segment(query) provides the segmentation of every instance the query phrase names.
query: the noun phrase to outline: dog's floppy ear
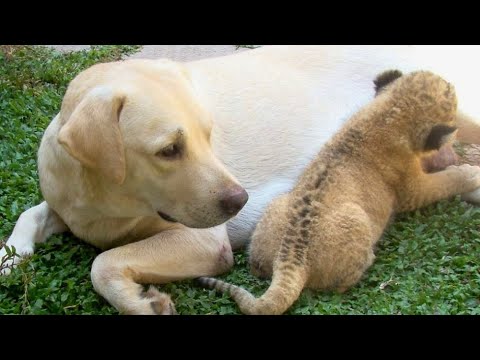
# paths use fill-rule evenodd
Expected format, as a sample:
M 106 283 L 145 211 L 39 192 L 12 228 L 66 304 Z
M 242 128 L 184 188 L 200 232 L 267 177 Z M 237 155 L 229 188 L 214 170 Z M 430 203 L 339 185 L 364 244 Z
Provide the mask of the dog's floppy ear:
M 122 184 L 126 175 L 124 146 L 119 125 L 119 118 L 125 99 L 124 95 L 107 88 L 94 88 L 87 94 L 77 106 L 58 133 L 58 141 L 70 155 L 82 163 L 85 167 L 97 170 L 103 175 L 118 184 Z

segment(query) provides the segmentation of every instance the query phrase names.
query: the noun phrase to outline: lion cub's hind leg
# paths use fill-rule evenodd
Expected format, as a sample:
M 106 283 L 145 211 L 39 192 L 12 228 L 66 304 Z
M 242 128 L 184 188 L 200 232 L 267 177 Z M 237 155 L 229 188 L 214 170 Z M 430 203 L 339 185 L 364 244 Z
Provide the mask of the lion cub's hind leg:
M 344 292 L 359 282 L 365 272 L 371 265 L 375 258 L 373 248 L 384 229 L 371 227 L 372 221 L 362 207 L 354 203 L 345 203 L 336 210 L 321 220 L 312 224 L 311 240 L 312 248 L 310 252 L 311 274 L 307 287 Z
M 260 278 L 271 278 L 273 274 L 273 267 L 274 261 L 280 249 L 282 234 L 288 220 L 287 218 L 289 199 L 288 193 L 275 199 L 267 208 L 261 220 L 254 231 L 249 248 L 249 260 L 251 273 Z

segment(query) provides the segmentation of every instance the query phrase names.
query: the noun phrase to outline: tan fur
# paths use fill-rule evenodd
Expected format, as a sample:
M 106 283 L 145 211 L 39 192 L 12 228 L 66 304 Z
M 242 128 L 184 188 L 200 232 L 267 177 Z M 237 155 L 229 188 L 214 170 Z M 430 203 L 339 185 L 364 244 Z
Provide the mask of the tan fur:
M 480 128 L 478 124 L 469 117 L 462 113 L 463 112 L 458 112 L 457 117 L 457 122 L 459 130 L 457 134 L 457 138 L 459 142 L 469 144 L 478 144 L 480 137 Z
M 305 287 L 343 292 L 356 284 L 375 259 L 373 249 L 394 213 L 416 209 L 442 199 L 474 190 L 480 185 L 480 168 L 468 165 L 454 166 L 432 174 L 424 173 L 421 158 L 432 152 L 424 150 L 427 139 L 436 125 L 455 126 L 457 102 L 453 86 L 431 72 L 416 72 L 396 80 L 367 106 L 357 113 L 324 148 L 303 174 L 291 192 L 278 198 L 268 207 L 254 233 L 250 249 L 251 273 L 264 277 L 274 277 L 266 293 L 257 299 L 243 289 L 212 279 L 201 279 L 202 284 L 224 291 L 229 291 L 239 305 L 241 311 L 247 314 L 281 314 L 291 306 Z
M 154 290 L 144 293 L 140 284 L 161 283 L 203 275 L 216 275 L 228 270 L 233 265 L 233 257 L 224 222 L 234 215 L 223 210 L 219 200 L 232 189 L 241 189 L 238 182 L 212 152 L 210 141 L 212 126 L 211 116 L 201 105 L 193 92 L 187 70 L 180 64 L 164 60 L 131 60 L 96 65 L 79 74 L 69 85 L 59 114 L 47 128 L 39 150 L 39 169 L 41 189 L 51 211 L 62 215 L 61 219 L 51 227 L 50 233 L 64 231 L 67 227 L 78 237 L 106 251 L 96 258 L 92 268 L 93 287 L 123 314 L 164 314 L 175 313 L 175 309 L 169 296 Z M 182 155 L 172 160 L 162 157 L 161 151 L 173 143 L 182 147 Z M 171 223 L 158 215 L 158 210 L 179 221 Z
M 85 166 L 92 169 L 96 169 L 106 177 L 111 177 L 115 183 L 120 184 L 125 180 L 125 158 L 123 142 L 120 130 L 119 121 L 119 115 L 126 97 L 116 94 L 100 95 L 90 93 L 82 100 L 58 134 L 58 141 L 66 150 L 69 154 L 78 160 Z M 98 135 L 92 137 L 92 133 Z

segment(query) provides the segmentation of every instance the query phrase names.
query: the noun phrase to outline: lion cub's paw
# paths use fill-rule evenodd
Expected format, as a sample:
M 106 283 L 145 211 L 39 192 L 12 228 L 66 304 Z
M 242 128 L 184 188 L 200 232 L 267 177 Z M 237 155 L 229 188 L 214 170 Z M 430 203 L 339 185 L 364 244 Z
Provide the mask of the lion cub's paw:
M 470 192 L 466 193 L 462 195 L 462 200 L 469 202 L 473 204 L 480 205 L 480 188 Z
M 473 166 L 468 164 L 464 164 L 459 166 L 448 166 L 447 170 L 455 171 L 461 173 L 462 179 L 468 183 L 469 189 L 466 191 L 471 191 L 475 189 L 480 186 L 480 166 Z

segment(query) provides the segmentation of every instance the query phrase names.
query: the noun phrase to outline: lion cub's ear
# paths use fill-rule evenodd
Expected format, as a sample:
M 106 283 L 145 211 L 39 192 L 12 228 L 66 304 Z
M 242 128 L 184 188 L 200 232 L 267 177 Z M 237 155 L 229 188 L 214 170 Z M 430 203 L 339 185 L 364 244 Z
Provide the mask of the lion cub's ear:
M 125 95 L 120 94 L 109 88 L 99 87 L 90 91 L 77 106 L 58 134 L 58 141 L 70 155 L 82 163 L 85 167 L 97 170 L 101 174 L 119 184 L 123 183 L 126 171 L 124 147 L 119 124 L 119 118 L 125 99 Z
M 451 142 L 455 139 L 457 128 L 453 126 L 441 125 L 435 125 L 431 130 L 426 139 L 424 147 L 424 151 L 438 150 L 444 145 Z
M 378 75 L 374 81 L 375 87 L 375 96 L 378 96 L 380 92 L 384 90 L 386 86 L 402 76 L 404 75 L 398 70 L 388 70 Z

